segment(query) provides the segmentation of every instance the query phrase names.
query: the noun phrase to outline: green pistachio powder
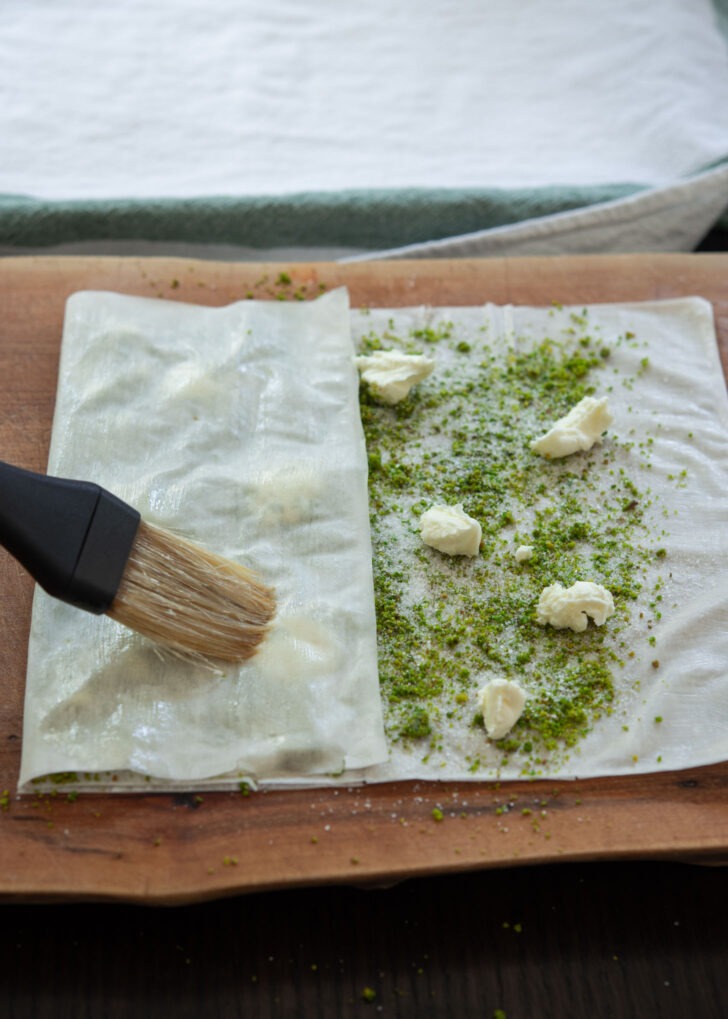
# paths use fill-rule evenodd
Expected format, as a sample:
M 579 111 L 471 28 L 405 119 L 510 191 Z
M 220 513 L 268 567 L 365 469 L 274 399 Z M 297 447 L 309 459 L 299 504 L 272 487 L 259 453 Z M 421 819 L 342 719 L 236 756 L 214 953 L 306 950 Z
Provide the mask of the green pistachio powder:
M 524 712 L 507 738 L 496 743 L 501 762 L 519 763 L 522 775 L 537 775 L 568 756 L 568 751 L 605 715 L 616 709 L 615 676 L 619 671 L 619 689 L 638 687 L 634 652 L 622 632 L 635 624 L 649 645 L 660 614 L 664 530 L 655 526 L 654 497 L 631 479 L 649 467 L 650 436 L 626 441 L 609 432 L 606 441 L 589 451 L 551 462 L 531 452 L 530 443 L 585 396 L 609 394 L 613 381 L 632 389 L 650 363 L 643 357 L 635 378 L 622 378 L 610 362 L 615 346 L 641 347 L 631 332 L 604 342 L 588 317 L 557 308 L 552 309 L 553 337 L 489 339 L 487 326 L 467 330 L 440 319 L 402 334 L 393 318 L 383 330 L 366 332 L 366 310 L 360 322 L 359 350 L 395 349 L 432 356 L 436 370 L 395 407 L 385 406 L 365 384 L 360 387 L 360 403 L 369 461 L 370 502 L 381 687 L 388 735 L 434 763 L 455 721 L 483 729 L 474 694 L 493 675 L 518 681 L 528 693 Z M 542 588 L 557 581 L 566 587 L 578 580 L 592 580 L 611 590 L 617 610 L 604 626 L 577 633 L 536 624 L 536 608 Z M 419 515 L 435 503 L 459 504 L 482 525 L 483 537 L 478 557 L 447 556 L 425 545 L 419 535 Z M 491 767 L 470 753 L 463 765 L 475 774 Z M 533 545 L 533 558 L 520 564 L 513 555 L 520 544 Z

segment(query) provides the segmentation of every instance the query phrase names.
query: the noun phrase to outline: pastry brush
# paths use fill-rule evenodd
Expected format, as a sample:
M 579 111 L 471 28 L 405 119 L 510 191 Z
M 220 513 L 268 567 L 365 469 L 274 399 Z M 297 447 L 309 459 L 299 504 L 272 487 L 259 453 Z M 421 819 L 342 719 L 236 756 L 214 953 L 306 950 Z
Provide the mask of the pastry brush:
M 0 542 L 51 596 L 96 614 L 103 613 L 173 651 L 198 658 L 232 662 L 252 657 L 262 640 L 275 610 L 274 593 L 251 571 L 143 520 L 139 512 L 97 484 L 34 473 L 0 461 Z

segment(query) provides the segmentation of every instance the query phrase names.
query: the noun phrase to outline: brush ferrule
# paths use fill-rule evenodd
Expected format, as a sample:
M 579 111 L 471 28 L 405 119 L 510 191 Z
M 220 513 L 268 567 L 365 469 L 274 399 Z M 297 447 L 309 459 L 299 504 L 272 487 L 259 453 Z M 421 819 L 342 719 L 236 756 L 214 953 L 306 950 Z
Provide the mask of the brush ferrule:
M 64 600 L 98 614 L 106 612 L 114 600 L 126 568 L 129 556 L 140 522 L 139 513 L 103 488 L 99 488 L 99 496 Z

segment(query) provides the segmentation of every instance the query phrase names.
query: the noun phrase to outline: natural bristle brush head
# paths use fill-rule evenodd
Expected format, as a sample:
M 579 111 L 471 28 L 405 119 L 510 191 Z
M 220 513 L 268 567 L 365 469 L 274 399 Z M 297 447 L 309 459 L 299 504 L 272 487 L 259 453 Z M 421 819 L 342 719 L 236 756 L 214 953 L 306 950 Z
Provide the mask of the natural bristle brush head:
M 138 512 L 96 484 L 41 475 L 0 462 L 0 541 L 51 596 L 98 615 L 104 613 L 174 652 L 208 661 L 237 662 L 250 658 L 263 640 L 275 611 L 275 594 L 252 571 L 142 520 Z
M 173 651 L 223 662 L 241 661 L 251 657 L 264 637 L 275 610 L 274 594 L 254 573 L 243 567 L 143 521 L 139 526 L 116 597 L 107 612 L 110 617 Z

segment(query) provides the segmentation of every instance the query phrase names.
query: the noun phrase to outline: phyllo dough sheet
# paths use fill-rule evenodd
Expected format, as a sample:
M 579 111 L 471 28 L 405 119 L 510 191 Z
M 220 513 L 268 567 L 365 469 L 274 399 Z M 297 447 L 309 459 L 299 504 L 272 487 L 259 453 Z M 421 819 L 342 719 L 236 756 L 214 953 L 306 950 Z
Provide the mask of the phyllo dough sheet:
M 728 759 L 728 404 L 710 304 L 700 297 L 620 305 L 380 309 L 351 312 L 355 341 L 362 352 L 391 349 L 429 356 L 435 367 L 402 404 L 390 408 L 365 394 L 362 412 L 369 451 L 376 594 L 379 606 L 380 681 L 390 748 L 390 761 L 367 772 L 367 779 L 491 780 L 520 778 L 591 777 L 696 767 Z M 536 609 L 544 587 L 580 581 L 601 583 L 613 593 L 615 612 L 601 627 L 590 621 L 584 633 L 537 624 Z M 587 394 L 607 398 L 614 420 L 591 449 L 551 461 L 535 454 L 530 445 Z M 482 525 L 481 553 L 474 557 L 446 555 L 423 544 L 419 517 L 431 504 L 458 504 Z M 526 695 L 524 713 L 504 739 L 487 738 L 477 691 L 496 677 L 519 683 Z M 515 556 L 520 546 L 533 549 L 525 562 Z
M 233 787 L 243 780 L 302 779 L 366 767 L 386 757 L 378 683 L 365 446 L 360 420 L 347 295 L 343 288 L 309 302 L 243 301 L 220 309 L 98 292 L 77 292 L 67 303 L 48 473 L 96 481 L 139 509 L 143 517 L 258 571 L 276 589 L 278 609 L 274 626 L 258 654 L 246 664 L 217 671 L 158 652 L 150 642 L 105 617 L 92 616 L 35 592 L 29 648 L 20 788 L 44 775 L 64 773 L 79 788 L 112 778 L 112 788 Z

